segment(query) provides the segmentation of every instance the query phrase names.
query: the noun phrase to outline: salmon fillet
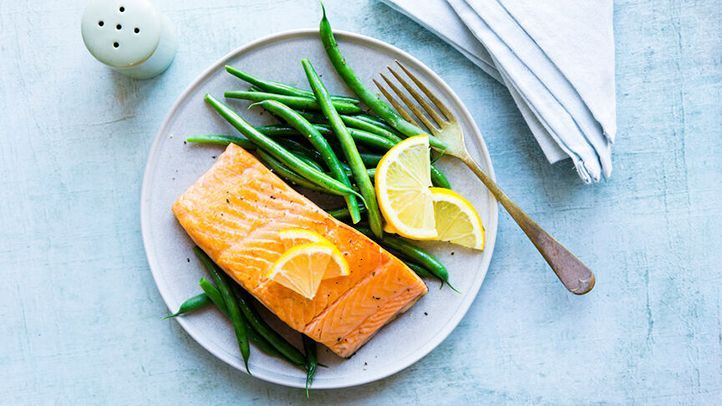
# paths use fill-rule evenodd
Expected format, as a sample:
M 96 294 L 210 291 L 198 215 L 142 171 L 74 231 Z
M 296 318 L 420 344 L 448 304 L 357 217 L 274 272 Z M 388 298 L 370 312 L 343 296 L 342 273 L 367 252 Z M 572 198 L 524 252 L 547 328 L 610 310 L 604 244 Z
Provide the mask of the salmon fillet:
M 334 218 L 289 186 L 241 147 L 230 144 L 211 169 L 193 184 L 173 205 L 173 211 L 180 224 L 197 245 L 202 249 L 231 277 L 292 328 L 325 345 L 341 357 L 349 357 L 384 325 L 409 308 L 428 290 L 421 279 L 401 261 L 359 232 Z M 290 228 L 301 228 L 314 231 L 324 236 L 337 246 L 349 263 L 350 275 L 322 281 L 314 299 L 310 300 L 266 277 L 271 265 L 285 252 L 278 232 Z

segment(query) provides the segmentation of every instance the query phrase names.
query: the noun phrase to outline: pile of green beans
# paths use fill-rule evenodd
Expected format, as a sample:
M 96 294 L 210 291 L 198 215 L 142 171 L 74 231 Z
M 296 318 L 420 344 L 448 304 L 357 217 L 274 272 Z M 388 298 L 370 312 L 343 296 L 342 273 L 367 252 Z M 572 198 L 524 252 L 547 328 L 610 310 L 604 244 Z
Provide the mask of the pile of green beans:
M 260 91 L 243 92 L 243 91 L 226 92 L 225 96 L 262 101 L 261 105 L 270 100 L 278 102 L 296 110 L 296 113 L 314 125 L 318 132 L 327 137 L 332 137 L 336 135 L 325 115 L 308 111 L 322 109 L 314 93 L 282 83 L 261 79 L 227 65 L 226 70 L 233 75 L 251 84 Z M 365 114 L 350 115 L 346 114 L 337 114 L 340 118 L 355 142 L 359 145 L 384 152 L 388 150 L 401 141 L 400 134 L 409 135 L 417 135 L 425 132 L 412 125 L 417 130 L 403 132 L 389 125 L 380 118 Z M 282 137 L 299 135 L 300 131 L 292 126 L 276 125 L 263 125 L 255 128 L 260 132 L 271 137 Z M 437 187 L 451 188 L 451 184 L 445 175 L 437 166 L 431 164 L 431 177 L 433 185 Z M 339 113 L 345 110 L 343 103 L 349 103 L 357 107 L 358 100 L 342 96 L 330 96 L 334 106 Z M 440 141 L 429 135 L 430 142 L 434 148 L 441 150 Z M 342 68 L 352 82 L 356 75 L 344 62 L 343 66 L 347 67 L 348 71 Z M 339 51 L 336 46 L 335 50 L 327 50 L 332 62 Z M 394 110 L 379 98 L 378 102 L 389 108 L 392 113 L 396 114 Z M 329 42 L 335 44 L 332 33 L 326 38 Z M 288 97 L 294 97 L 306 99 L 302 102 Z M 360 90 L 349 84 L 353 91 Z M 375 166 L 364 162 L 365 167 Z M 343 80 L 347 79 L 340 71 Z M 269 110 L 272 115 L 279 115 Z M 341 110 L 337 105 L 341 102 Z M 406 121 L 399 116 L 400 121 Z M 327 21 L 324 13 L 323 19 Z M 322 29 L 322 38 L 324 33 Z M 279 138 L 277 142 L 281 143 Z

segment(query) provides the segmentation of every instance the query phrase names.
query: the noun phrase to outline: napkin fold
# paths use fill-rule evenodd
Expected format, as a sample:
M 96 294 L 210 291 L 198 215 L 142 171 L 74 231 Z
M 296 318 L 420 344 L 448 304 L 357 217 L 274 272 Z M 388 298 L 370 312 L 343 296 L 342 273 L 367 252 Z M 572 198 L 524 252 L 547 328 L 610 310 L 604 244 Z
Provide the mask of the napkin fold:
M 614 43 L 612 27 L 613 4 L 611 0 L 584 2 L 573 0 L 556 0 L 552 3 L 530 0 L 381 0 L 408 16 L 437 35 L 455 48 L 488 74 L 506 85 L 526 122 L 548 160 L 552 163 L 570 157 L 580 177 L 587 183 L 599 181 L 603 177 L 609 177 L 612 171 L 611 148 L 616 130 L 616 106 L 614 72 Z

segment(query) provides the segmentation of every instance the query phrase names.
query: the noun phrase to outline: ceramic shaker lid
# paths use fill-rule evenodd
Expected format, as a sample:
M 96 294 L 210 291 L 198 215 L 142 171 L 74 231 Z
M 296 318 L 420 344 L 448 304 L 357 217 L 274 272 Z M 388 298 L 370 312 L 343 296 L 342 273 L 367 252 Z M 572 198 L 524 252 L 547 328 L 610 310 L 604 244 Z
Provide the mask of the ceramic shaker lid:
M 84 12 L 81 26 L 82 36 L 86 46 L 93 56 L 100 61 L 112 67 L 119 68 L 128 68 L 141 64 L 152 56 L 161 41 L 162 17 L 155 7 L 147 0 L 91 0 Z

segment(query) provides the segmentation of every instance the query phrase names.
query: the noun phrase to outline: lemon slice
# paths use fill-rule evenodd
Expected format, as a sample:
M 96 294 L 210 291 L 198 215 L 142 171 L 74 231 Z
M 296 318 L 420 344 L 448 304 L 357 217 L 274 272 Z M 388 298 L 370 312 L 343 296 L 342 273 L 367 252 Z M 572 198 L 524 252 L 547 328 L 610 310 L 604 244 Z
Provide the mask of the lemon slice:
M 462 196 L 452 190 L 443 188 L 431 188 L 435 217 L 435 223 L 438 234 L 437 240 L 446 241 L 463 246 L 479 250 L 483 250 L 485 242 L 485 231 L 480 217 L 476 210 L 470 202 Z
M 280 231 L 279 235 L 283 243 L 286 250 L 296 246 L 311 243 L 318 243 L 325 244 L 331 247 L 333 251 L 332 259 L 328 263 L 322 276 L 322 280 L 348 275 L 350 271 L 349 266 L 343 255 L 337 247 L 322 235 L 314 231 L 297 228 L 293 228 Z M 321 268 L 321 264 L 317 264 Z
M 377 167 L 375 177 L 375 186 L 378 203 L 382 213 L 387 223 L 386 230 L 392 230 L 405 237 L 420 240 L 436 239 L 437 235 L 435 226 L 433 201 L 429 188 L 431 187 L 429 138 L 425 134 L 408 138 L 391 148 L 383 157 Z

